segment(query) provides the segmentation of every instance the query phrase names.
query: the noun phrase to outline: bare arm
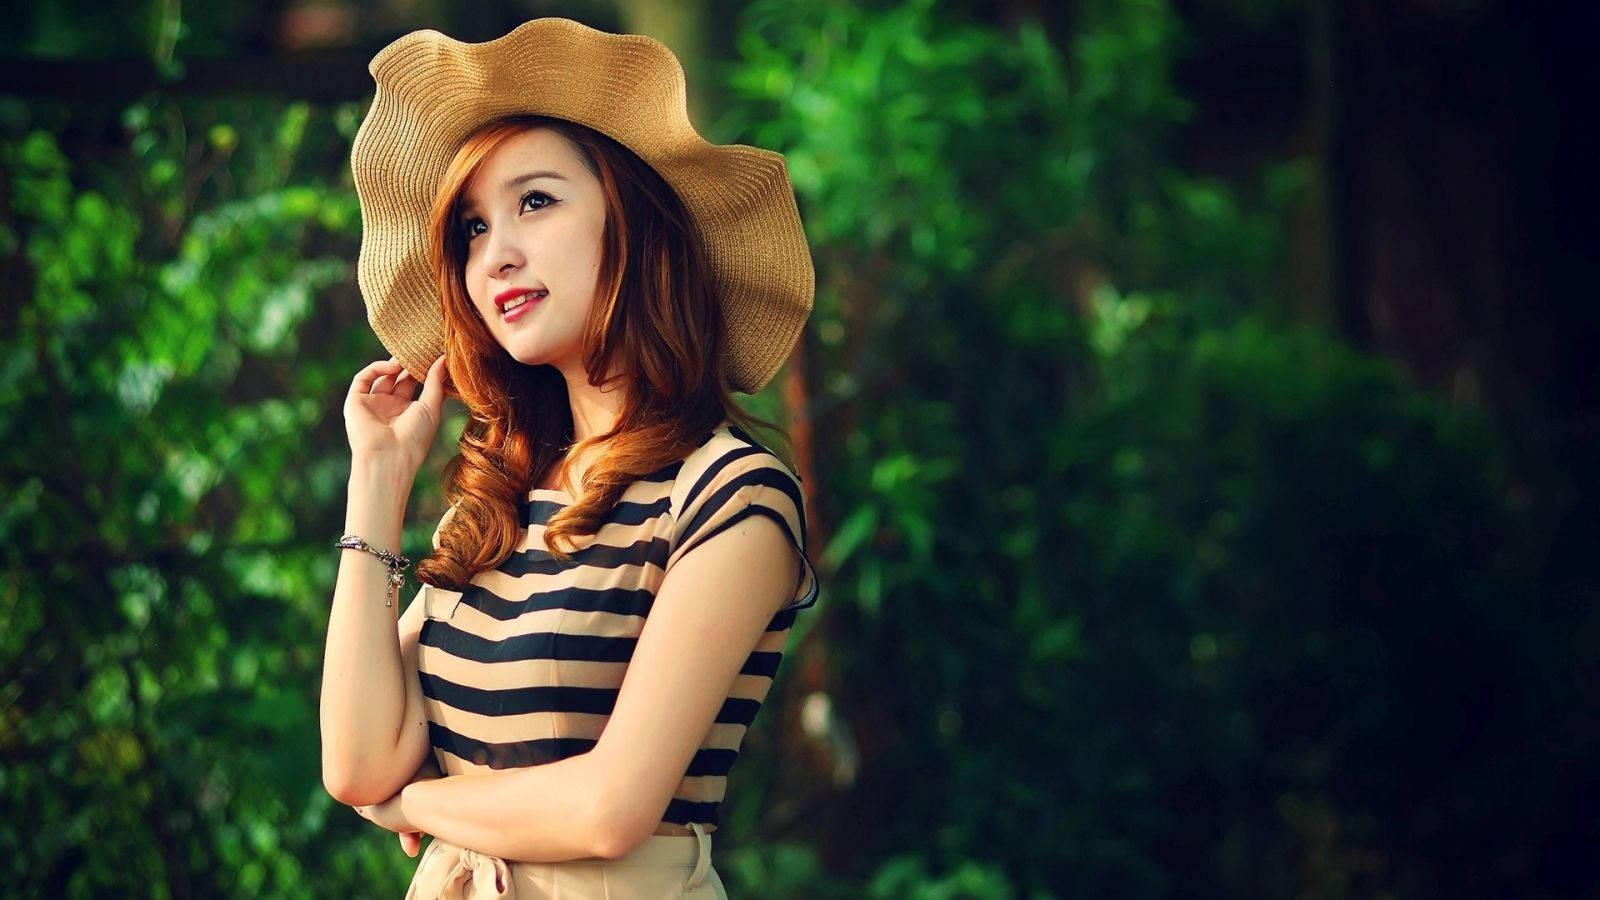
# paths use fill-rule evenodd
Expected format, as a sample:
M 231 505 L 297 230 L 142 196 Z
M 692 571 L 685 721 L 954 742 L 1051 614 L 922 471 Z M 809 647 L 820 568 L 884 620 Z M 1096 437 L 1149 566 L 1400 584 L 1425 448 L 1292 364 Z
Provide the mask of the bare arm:
M 421 764 L 408 780 L 407 784 L 439 779 L 445 777 L 437 763 L 435 755 L 430 752 L 425 752 Z M 409 622 L 415 617 L 408 615 L 401 618 L 399 625 L 399 635 L 402 655 L 405 659 L 408 653 L 414 653 L 417 635 L 414 623 Z M 420 851 L 421 831 L 413 830 L 399 830 L 396 834 L 403 852 L 412 857 L 416 857 Z M 365 817 L 371 817 L 360 804 L 352 806 Z M 415 661 L 413 655 L 407 671 L 415 672 Z M 412 624 L 408 648 L 408 623 Z M 413 601 L 413 608 L 422 601 Z M 397 796 L 386 803 L 397 800 Z
M 376 557 L 362 551 L 344 550 L 340 561 L 325 647 L 321 704 L 323 784 L 334 798 L 349 804 L 375 804 L 400 789 L 421 763 L 428 743 L 415 666 L 415 639 L 421 623 L 406 623 L 404 619 L 421 619 L 421 592 L 397 625 L 394 608 L 383 603 L 390 591 L 387 568 Z M 390 552 L 400 552 L 400 527 L 408 484 L 401 486 L 401 477 L 358 464 L 352 471 L 345 529 Z
M 416 639 L 423 618 L 420 592 L 397 624 L 394 607 L 384 604 L 391 591 L 386 566 L 369 552 L 342 550 L 327 632 L 320 703 L 323 785 L 334 798 L 351 805 L 379 803 L 403 787 L 421 765 L 429 744 L 416 670 Z M 412 481 L 434 433 L 442 396 L 442 366 L 436 363 L 419 399 L 408 399 L 417 385 L 392 361 L 368 366 L 357 377 L 346 400 L 345 415 L 353 452 L 344 530 L 379 548 L 400 554 L 402 520 Z

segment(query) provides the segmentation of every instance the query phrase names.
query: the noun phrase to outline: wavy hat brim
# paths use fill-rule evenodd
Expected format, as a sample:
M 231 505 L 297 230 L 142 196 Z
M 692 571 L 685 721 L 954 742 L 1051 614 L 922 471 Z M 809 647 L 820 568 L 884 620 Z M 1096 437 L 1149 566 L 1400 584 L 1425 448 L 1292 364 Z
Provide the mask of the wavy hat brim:
M 791 353 L 814 302 L 814 269 L 784 158 L 779 153 L 743 145 L 713 145 L 702 138 L 688 120 L 683 69 L 668 47 L 648 36 L 606 33 L 567 18 L 542 18 L 526 22 L 500 38 L 482 43 L 463 43 L 430 28 L 406 34 L 380 50 L 368 64 L 377 91 L 352 144 L 351 166 L 363 220 L 357 277 L 371 327 L 385 347 L 414 375 L 424 374 L 443 349 L 442 314 L 426 250 L 426 219 L 447 164 L 471 133 L 493 119 L 533 112 L 581 123 L 619 141 L 655 169 L 676 192 L 698 229 L 724 315 L 727 376 L 732 389 L 752 394 L 766 385 Z

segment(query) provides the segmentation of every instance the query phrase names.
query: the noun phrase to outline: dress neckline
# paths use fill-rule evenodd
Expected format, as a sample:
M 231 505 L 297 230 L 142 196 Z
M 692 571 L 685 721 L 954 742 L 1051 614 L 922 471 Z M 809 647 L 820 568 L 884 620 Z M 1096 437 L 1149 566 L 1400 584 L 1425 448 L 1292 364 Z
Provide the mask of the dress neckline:
M 527 499 L 531 500 L 538 499 L 535 495 L 551 495 L 569 500 L 576 499 L 572 493 L 562 488 L 550 488 L 534 487 L 527 492 Z M 713 435 L 718 431 L 728 428 L 734 424 L 730 418 L 724 418 L 713 430 Z

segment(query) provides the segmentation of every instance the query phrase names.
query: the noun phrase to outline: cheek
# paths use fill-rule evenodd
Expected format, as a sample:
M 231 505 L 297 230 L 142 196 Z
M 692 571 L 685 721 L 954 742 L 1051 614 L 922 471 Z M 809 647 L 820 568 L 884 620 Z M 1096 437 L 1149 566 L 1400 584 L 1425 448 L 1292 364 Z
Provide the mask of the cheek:
M 571 249 L 571 258 L 585 281 L 594 281 L 598 278 L 603 250 L 603 227 L 593 226 L 575 240 Z
M 563 236 L 560 258 L 566 260 L 575 268 L 581 265 L 592 265 L 598 261 L 600 253 L 600 233 L 590 228 L 579 228 L 571 231 Z
M 470 306 L 482 316 L 486 314 L 486 304 L 478 297 L 473 295 L 473 289 L 469 288 L 467 291 L 467 296 Z

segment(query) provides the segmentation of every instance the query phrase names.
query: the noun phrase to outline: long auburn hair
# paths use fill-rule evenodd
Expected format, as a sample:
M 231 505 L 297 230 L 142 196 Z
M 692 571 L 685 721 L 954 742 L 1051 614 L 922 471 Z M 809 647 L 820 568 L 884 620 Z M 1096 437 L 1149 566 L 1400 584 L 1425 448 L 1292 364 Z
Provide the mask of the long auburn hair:
M 458 591 L 477 573 L 501 564 L 525 536 L 517 507 L 556 464 L 562 484 L 567 480 L 566 450 L 580 458 L 592 445 L 605 444 L 577 487 L 573 503 L 553 514 L 545 527 L 545 545 L 552 556 L 568 564 L 581 536 L 593 535 L 629 483 L 686 457 L 725 417 L 750 431 L 761 425 L 782 440 L 781 458 L 789 465 L 787 437 L 776 424 L 747 413 L 735 402 L 722 364 L 725 354 L 722 314 L 698 232 L 674 191 L 655 170 L 617 141 L 583 125 L 552 117 L 521 115 L 492 121 L 468 138 L 444 172 L 429 218 L 429 255 L 443 311 L 448 394 L 459 397 L 470 413 L 455 455 L 442 475 L 445 497 L 454 510 L 441 523 L 438 548 L 416 566 L 420 581 Z M 518 363 L 494 338 L 467 295 L 464 277 L 467 241 L 459 224 L 462 193 L 486 158 L 508 139 L 539 126 L 563 135 L 601 185 L 606 207 L 597 295 L 583 330 L 584 364 L 591 385 L 599 386 L 616 361 L 625 380 L 623 405 L 615 428 L 576 444 L 565 380 L 553 366 Z

